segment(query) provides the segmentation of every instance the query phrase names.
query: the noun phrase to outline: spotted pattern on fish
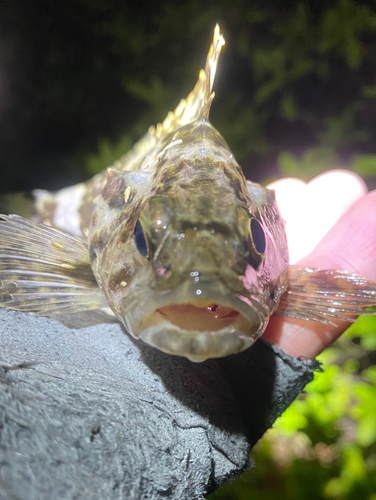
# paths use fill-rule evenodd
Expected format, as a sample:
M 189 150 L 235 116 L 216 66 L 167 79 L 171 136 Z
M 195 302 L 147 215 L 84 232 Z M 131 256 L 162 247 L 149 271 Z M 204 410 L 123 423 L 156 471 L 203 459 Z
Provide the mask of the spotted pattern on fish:
M 263 333 L 272 313 L 329 323 L 337 319 L 348 319 L 362 312 L 365 306 L 376 304 L 376 283 L 342 271 L 289 268 L 287 243 L 284 222 L 279 212 L 273 192 L 247 180 L 222 136 L 209 122 L 209 113 L 214 94 L 212 90 L 218 60 L 224 41 L 217 25 L 205 65 L 193 90 L 161 124 L 151 128 L 141 140 L 117 162 L 88 181 L 53 193 L 36 189 L 32 194 L 36 203 L 19 196 L 32 221 L 17 215 L 0 215 L 0 306 L 42 314 L 70 313 L 110 307 L 112 312 L 125 326 L 130 334 L 167 353 L 183 356 L 195 361 L 237 353 L 251 346 Z M 10 207 L 15 199 L 10 196 L 4 202 Z

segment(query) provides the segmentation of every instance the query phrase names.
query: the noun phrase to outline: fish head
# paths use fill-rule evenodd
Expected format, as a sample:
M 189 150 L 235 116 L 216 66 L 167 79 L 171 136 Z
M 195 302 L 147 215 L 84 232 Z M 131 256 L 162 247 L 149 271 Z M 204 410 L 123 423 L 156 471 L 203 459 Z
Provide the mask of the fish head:
M 280 295 L 284 292 L 287 279 L 287 249 L 283 223 L 275 203 L 273 192 L 254 184 L 250 187 L 240 175 L 240 190 L 223 181 L 216 168 L 208 169 L 203 176 L 201 167 L 199 179 L 190 173 L 189 181 L 183 182 L 181 177 L 168 184 L 135 197 L 124 220 L 119 216 L 116 224 L 108 221 L 107 227 L 112 227 L 103 251 L 99 255 L 99 281 L 110 305 L 132 335 L 165 352 L 186 357 L 195 362 L 240 352 L 252 345 L 265 329 L 269 317 L 278 305 Z M 107 212 L 101 207 L 102 224 Z M 117 206 L 111 200 L 108 205 Z M 120 191 L 127 190 L 123 184 Z
M 209 121 L 209 111 L 214 95 L 212 91 L 218 60 L 224 40 L 217 25 L 204 69 L 200 71 L 196 86 L 186 99 L 181 101 L 173 113 L 169 113 L 163 123 L 151 128 L 144 138 L 119 162 L 120 172 L 109 171 L 107 183 L 95 205 L 89 238 L 92 266 L 100 286 L 114 312 L 132 335 L 165 352 L 186 357 L 196 362 L 240 352 L 252 345 L 263 332 L 287 285 L 288 253 L 283 221 L 280 215 L 272 192 L 256 184 L 247 183 L 225 140 Z

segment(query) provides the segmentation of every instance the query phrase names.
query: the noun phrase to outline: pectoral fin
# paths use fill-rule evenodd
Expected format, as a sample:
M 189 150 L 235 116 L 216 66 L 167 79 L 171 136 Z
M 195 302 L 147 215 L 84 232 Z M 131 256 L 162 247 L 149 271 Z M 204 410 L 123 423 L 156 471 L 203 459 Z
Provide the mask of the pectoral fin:
M 289 272 L 289 287 L 287 291 L 282 297 L 279 307 L 275 314 L 281 316 L 285 316 L 298 319 L 312 320 L 328 324 L 336 324 L 333 320 L 354 321 L 359 314 L 376 314 L 376 310 L 363 310 L 367 307 L 376 306 L 376 282 L 365 279 L 360 276 L 343 271 L 335 270 L 321 270 L 291 266 Z
M 41 315 L 47 315 L 59 313 L 70 313 L 95 309 L 108 306 L 99 289 L 90 265 L 89 253 L 85 243 L 79 239 L 45 225 L 36 223 L 17 215 L 0 215 L 0 306 Z

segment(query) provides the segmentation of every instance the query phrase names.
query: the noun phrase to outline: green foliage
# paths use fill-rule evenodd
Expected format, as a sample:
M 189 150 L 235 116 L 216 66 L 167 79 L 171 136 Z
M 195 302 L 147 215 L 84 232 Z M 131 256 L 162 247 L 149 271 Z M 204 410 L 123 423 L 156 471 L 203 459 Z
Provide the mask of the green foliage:
M 180 2 L 147 1 L 142 5 L 112 0 L 65 2 L 48 2 L 48 10 L 35 1 L 22 5 L 18 0 L 7 4 L 0 22 L 4 39 L 2 54 L 5 103 L 2 116 L 5 125 L 0 136 L 2 183 L 1 189 L 29 189 L 33 187 L 58 187 L 47 185 L 54 165 L 54 174 L 64 186 L 64 169 L 70 182 L 82 179 L 113 162 L 153 124 L 160 122 L 193 87 L 204 61 L 214 25 L 219 22 L 227 42 L 220 64 L 215 89 L 217 94 L 211 116 L 212 121 L 228 141 L 237 159 L 245 165 L 247 177 L 260 181 L 267 175 L 277 176 L 278 155 L 287 151 L 299 157 L 306 149 L 333 148 L 345 167 L 354 155 L 375 155 L 376 117 L 376 4 L 369 0 L 332 0 L 317 2 L 305 0 L 282 1 L 208 0 L 204 4 L 195 0 Z M 309 179 L 309 168 L 303 161 L 301 175 Z M 367 177 L 375 177 L 374 167 Z
M 227 41 L 218 72 L 211 120 L 230 144 L 238 160 L 248 165 L 268 166 L 269 170 L 255 179 L 252 169 L 246 170 L 247 176 L 255 180 L 271 176 L 293 176 L 307 180 L 331 168 L 349 168 L 375 185 L 376 171 L 376 153 L 374 141 L 376 134 L 376 10 L 371 2 L 355 2 L 351 0 L 332 0 L 324 3 L 292 1 L 289 9 L 281 9 L 278 2 L 269 3 L 221 0 L 209 0 L 204 7 L 198 2 L 192 0 L 181 5 L 168 4 L 155 14 L 150 29 L 142 36 L 134 26 L 127 35 L 124 21 L 118 20 L 113 35 L 114 47 L 131 46 L 136 60 L 131 74 L 124 65 L 122 84 L 125 92 L 140 103 L 142 111 L 136 120 L 124 126 L 117 140 L 101 140 L 97 155 L 91 155 L 86 166 L 92 174 L 116 160 L 134 140 L 145 132 L 149 125 L 162 121 L 167 113 L 193 88 L 199 68 L 203 65 L 213 26 L 219 21 Z M 324 369 L 307 388 L 307 392 L 292 405 L 254 449 L 255 468 L 208 497 L 213 500 L 258 500 L 376 500 L 376 318 L 363 315 L 348 329 L 338 342 L 320 356 Z M 271 172 L 269 167 L 274 161 L 276 168 Z M 190 19 L 190 33 L 185 29 Z
M 376 166 L 372 161 L 373 138 L 376 133 L 376 112 L 375 85 L 368 75 L 375 74 L 376 46 L 376 12 L 367 1 L 337 0 L 314 6 L 307 2 L 292 2 L 290 9 L 280 9 L 278 2 L 268 4 L 209 0 L 204 8 L 198 2 L 191 0 L 183 5 L 167 4 L 155 12 L 148 31 L 140 33 L 140 25 L 131 23 L 127 17 L 107 17 L 97 29 L 111 33 L 113 50 L 118 57 L 122 51 L 132 57 L 132 65 L 122 63 L 119 70 L 125 95 L 139 105 L 140 112 L 130 121 L 127 114 L 116 136 L 100 140 L 101 148 L 95 153 L 91 152 L 85 164 L 90 173 L 103 167 L 110 158 L 112 162 L 125 152 L 125 146 L 142 136 L 150 125 L 163 121 L 167 113 L 193 88 L 199 69 L 203 65 L 213 26 L 219 21 L 228 43 L 221 58 L 216 85 L 217 93 L 210 119 L 228 141 L 238 160 L 246 163 L 246 175 L 256 180 L 250 165 L 269 166 L 273 163 L 280 168 L 271 175 L 292 175 L 307 179 L 329 168 L 348 167 L 361 174 L 366 170 L 367 177 L 376 177 Z M 186 20 L 190 18 L 190 29 L 186 29 Z
M 92 176 L 99 172 L 111 165 L 123 155 L 125 151 L 129 150 L 133 144 L 131 138 L 128 136 L 124 135 L 119 142 L 115 145 L 111 144 L 111 142 L 106 138 L 100 139 L 98 146 L 98 153 L 94 154 L 88 155 L 86 159 L 86 169 Z
M 360 176 L 365 177 L 374 176 L 376 171 L 376 153 L 371 155 L 355 155 L 353 158 L 353 165 L 352 170 Z
M 278 157 L 277 164 L 280 176 L 293 177 L 297 177 L 306 181 L 310 180 L 314 177 L 330 169 L 343 167 L 340 157 L 336 153 L 334 149 L 327 147 L 318 147 L 314 148 L 309 148 L 302 154 L 298 156 L 288 151 L 282 152 Z M 371 178 L 376 176 L 376 155 L 362 155 L 356 154 L 348 161 L 346 167 L 363 178 Z
M 335 345 L 325 351 L 319 358 L 323 365 L 324 371 L 316 374 L 315 380 L 307 386 L 306 393 L 296 400 L 255 448 L 256 468 L 209 496 L 213 500 L 236 500 L 266 498 L 273 500 L 299 500 L 303 499 L 326 500 L 376 500 L 376 367 L 373 363 L 376 344 L 376 317 L 363 315 L 347 331 Z
M 313 177 L 322 173 L 338 164 L 338 157 L 333 150 L 334 149 L 322 147 L 323 148 L 314 148 L 308 149 L 299 157 L 289 152 L 284 152 L 279 155 L 278 160 L 278 165 L 280 173 L 284 176 L 289 177 L 298 177 L 307 181 Z
M 146 1 L 147 6 L 109 0 L 49 3 L 47 8 L 35 10 L 34 2 L 23 3 L 22 8 L 10 7 L 1 22 L 4 34 L 13 25 L 14 31 L 2 47 L 5 104 L 2 115 L 7 122 L 0 140 L 2 159 L 1 173 L 10 185 L 21 179 L 48 179 L 54 173 L 66 170 L 77 181 L 94 174 L 117 161 L 153 124 L 160 122 L 192 89 L 205 59 L 215 23 L 219 22 L 227 42 L 218 70 L 211 120 L 227 140 L 237 159 L 244 164 L 247 177 L 259 181 L 266 177 L 293 176 L 308 180 L 328 169 L 346 167 L 366 178 L 370 185 L 376 186 L 376 4 L 369 0 L 329 0 L 325 2 L 293 0 L 287 4 L 280 1 L 217 0 L 176 2 Z M 259 443 L 255 451 L 256 468 L 211 496 L 213 500 L 243 500 L 264 498 L 278 500 L 376 500 L 376 318 L 362 316 L 335 345 L 321 355 L 324 370 Z M 14 106 L 14 117 L 8 118 L 8 102 Z M 21 90 L 7 98 L 13 87 Z M 11 189 L 30 189 L 28 184 Z
M 285 10 L 276 2 L 210 0 L 205 4 L 192 0 L 181 5 L 170 3 L 156 10 L 147 30 L 141 31 L 141 24 L 133 24 L 125 17 L 106 17 L 101 26 L 102 31 L 111 33 L 113 50 L 118 56 L 124 51 L 132 54 L 132 67 L 121 65 L 122 87 L 127 96 L 140 105 L 138 114 L 118 129 L 117 138 L 99 140 L 98 152 L 87 156 L 86 166 L 91 175 L 112 163 L 153 124 L 160 122 L 194 86 L 199 68 L 203 66 L 214 23 L 219 22 L 228 42 L 221 58 L 216 85 L 216 95 L 210 119 L 227 140 L 239 161 L 262 168 L 274 162 L 277 168 L 256 178 L 251 169 L 245 171 L 248 177 L 259 181 L 266 176 L 292 176 L 307 180 L 329 169 L 347 167 L 375 184 L 376 172 L 376 153 L 374 141 L 376 134 L 376 8 L 371 2 L 355 2 L 351 0 L 332 0 L 324 3 L 295 1 Z M 208 497 L 213 500 L 242 500 L 267 498 L 275 500 L 376 500 L 376 318 L 363 315 L 338 342 L 320 356 L 324 369 L 307 388 L 307 393 L 298 398 L 260 442 L 254 452 L 256 467 Z

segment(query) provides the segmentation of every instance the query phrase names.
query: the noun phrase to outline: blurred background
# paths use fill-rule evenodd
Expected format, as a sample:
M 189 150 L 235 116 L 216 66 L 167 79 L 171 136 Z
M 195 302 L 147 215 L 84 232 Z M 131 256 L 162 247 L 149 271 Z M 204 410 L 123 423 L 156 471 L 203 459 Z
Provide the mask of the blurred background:
M 225 137 L 249 180 L 265 183 L 283 176 L 295 176 L 307 180 L 328 169 L 346 167 L 362 176 L 370 189 L 376 188 L 376 2 L 347 0 L 306 1 L 260 0 L 207 0 L 123 2 L 119 0 L 11 1 L 0 5 L 0 192 L 42 188 L 54 190 L 86 179 L 117 160 L 151 125 L 159 122 L 190 92 L 204 63 L 215 23 L 219 23 L 226 40 L 215 84 L 216 95 L 211 114 L 211 121 Z M 259 443 L 255 451 L 256 468 L 211 495 L 210 500 L 276 499 L 281 500 L 376 500 L 376 321 L 362 316 L 337 343 L 320 357 L 325 369 Z

